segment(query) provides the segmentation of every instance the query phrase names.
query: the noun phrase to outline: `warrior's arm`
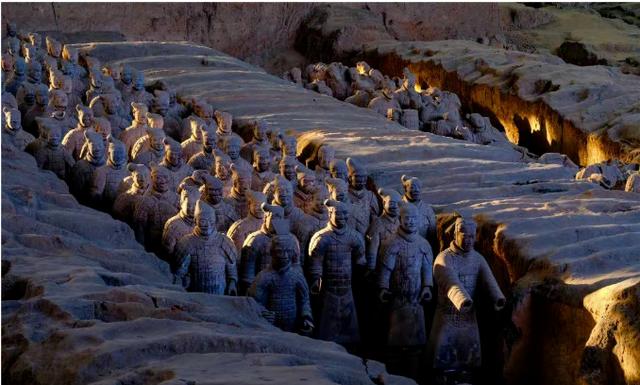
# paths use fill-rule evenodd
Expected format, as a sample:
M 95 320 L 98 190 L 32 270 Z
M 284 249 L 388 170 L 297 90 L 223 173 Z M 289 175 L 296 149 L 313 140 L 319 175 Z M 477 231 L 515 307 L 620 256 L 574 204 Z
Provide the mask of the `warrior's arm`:
M 255 269 L 256 262 L 257 256 L 257 251 L 252 243 L 248 242 L 251 239 L 247 239 L 244 244 L 241 250 L 240 267 L 239 277 L 241 282 L 247 287 L 251 284 L 254 279 L 256 274 Z
M 444 288 L 448 298 L 459 312 L 469 310 L 473 303 L 472 298 L 459 280 L 456 272 L 451 267 L 447 265 L 446 257 L 441 255 L 436 260 L 434 267 L 434 272 L 438 285 Z
M 310 258 L 308 272 L 312 281 L 314 281 L 322 277 L 323 273 L 323 268 L 324 246 L 323 237 L 319 236 L 319 233 L 316 233 L 312 238 L 310 244 L 309 251 L 310 249 Z
M 297 277 L 296 294 L 297 308 L 299 312 L 299 317 L 302 319 L 306 318 L 309 319 L 313 319 L 312 314 L 309 295 L 309 288 L 303 276 L 301 274 Z
M 264 279 L 264 274 L 259 274 L 249 288 L 247 294 L 255 299 L 257 303 L 261 305 L 266 307 L 268 300 L 269 288 L 270 290 L 269 280 Z
M 376 263 L 380 246 L 380 233 L 370 225 L 369 230 L 366 235 L 365 240 L 365 244 L 367 265 L 368 269 L 372 270 L 376 268 Z
M 396 262 L 397 252 L 396 248 L 391 244 L 384 244 L 381 249 L 379 262 L 377 266 L 377 281 L 379 289 L 389 289 L 389 283 L 392 271 L 395 267 Z
M 481 280 L 491 299 L 495 305 L 498 310 L 504 306 L 505 298 L 490 268 L 488 264 L 482 255 L 476 253 L 476 257 L 480 260 L 479 261 L 480 272 L 479 270 Z
M 423 251 L 422 265 L 421 272 L 422 283 L 422 287 L 428 286 L 433 288 L 433 257 L 430 245 L 427 242 Z
M 353 231 L 354 236 L 352 248 L 352 259 L 356 265 L 366 265 L 367 262 L 365 256 L 365 248 L 363 236 L 360 233 Z

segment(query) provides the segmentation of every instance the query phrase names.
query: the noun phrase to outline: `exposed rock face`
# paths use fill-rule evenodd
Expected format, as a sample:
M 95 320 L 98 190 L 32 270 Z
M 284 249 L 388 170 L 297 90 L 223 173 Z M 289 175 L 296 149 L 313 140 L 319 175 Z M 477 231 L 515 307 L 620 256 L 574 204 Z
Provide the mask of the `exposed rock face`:
M 637 122 L 638 118 L 637 101 L 640 97 L 640 77 L 622 74 L 616 69 L 599 66 L 581 67 L 565 63 L 557 57 L 496 49 L 470 42 L 450 40 L 438 42 L 377 42 L 365 46 L 365 58 L 371 65 L 390 75 L 399 74 L 405 66 L 409 67 L 423 87 L 429 85 L 455 92 L 469 109 L 490 116 L 493 124 L 504 129 L 511 142 L 527 147 L 534 153 L 559 152 L 566 154 L 575 162 L 584 165 L 615 158 L 630 162 L 634 160 L 632 151 L 640 146 L 640 130 Z
M 283 332 L 269 324 L 260 315 L 261 310 L 252 298 L 227 297 L 185 292 L 181 287 L 173 285 L 168 265 L 137 243 L 129 226 L 102 213 L 79 205 L 69 193 L 66 185 L 51 172 L 39 170 L 32 156 L 3 142 L 2 151 L 2 314 L 3 356 L 2 379 L 7 383 L 26 384 L 204 383 L 214 378 L 221 383 L 261 384 L 266 383 L 371 384 L 371 379 L 382 375 L 389 383 L 412 384 L 411 380 L 387 375 L 380 364 L 350 355 L 340 346 Z
M 161 78 L 172 86 L 182 87 L 186 95 L 206 98 L 218 109 L 228 111 L 239 119 L 263 118 L 271 126 L 304 134 L 299 143 L 322 139 L 336 148 L 338 157 L 354 156 L 373 172 L 371 179 L 379 186 L 401 189 L 400 176 L 409 173 L 423 181 L 423 199 L 434 204 L 442 220 L 447 218 L 443 213 L 464 209 L 475 216 L 479 226 L 478 251 L 485 255 L 504 292 L 509 294 L 511 313 L 497 318 L 479 314 L 480 330 L 489 330 L 490 338 L 483 341 L 487 370 L 503 370 L 508 383 L 574 384 L 576 378 L 595 384 L 633 382 L 636 375 L 633 358 L 638 356 L 637 336 L 639 328 L 636 319 L 625 317 L 633 312 L 637 303 L 637 286 L 640 281 L 640 198 L 639 194 L 605 190 L 594 184 L 574 180 L 576 168 L 568 162 L 522 163 L 520 153 L 511 149 L 477 145 L 405 129 L 368 110 L 355 107 L 309 91 L 268 75 L 259 69 L 212 50 L 187 44 L 128 43 L 124 44 L 97 44 L 85 47 L 101 59 L 113 57 L 144 71 L 150 82 Z M 619 314 L 617 329 L 602 314 Z M 616 344 L 600 342 L 609 334 L 615 337 Z M 592 360 L 591 346 L 598 346 L 598 359 Z M 509 326 L 506 336 L 496 332 L 502 326 Z M 504 336 L 508 352 L 504 354 L 500 336 Z M 207 66 L 202 65 L 202 55 L 207 57 Z

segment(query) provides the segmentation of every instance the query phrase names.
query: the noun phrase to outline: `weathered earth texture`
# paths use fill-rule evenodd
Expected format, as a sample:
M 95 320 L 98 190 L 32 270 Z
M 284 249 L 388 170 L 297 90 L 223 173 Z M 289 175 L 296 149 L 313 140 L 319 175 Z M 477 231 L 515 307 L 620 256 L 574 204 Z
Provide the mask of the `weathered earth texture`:
M 504 377 L 508 384 L 640 384 L 639 310 L 640 270 L 640 194 L 604 190 L 596 185 L 573 180 L 576 169 L 557 164 L 522 162 L 520 152 L 492 146 L 482 146 L 402 128 L 369 111 L 302 89 L 210 48 L 183 43 L 100 43 L 81 46 L 100 59 L 126 63 L 145 72 L 148 81 L 163 79 L 186 95 L 204 97 L 216 108 L 231 112 L 235 118 L 262 118 L 272 125 L 306 136 L 301 142 L 325 140 L 335 146 L 340 157 L 355 156 L 371 169 L 375 185 L 399 189 L 401 174 L 418 176 L 425 185 L 424 198 L 435 205 L 444 239 L 450 213 L 459 209 L 475 216 L 480 225 L 477 247 L 487 258 L 511 303 L 505 314 L 483 314 L 484 329 L 485 369 Z M 79 206 L 53 174 L 37 171 L 30 156 L 3 148 L 3 281 L 7 286 L 3 300 L 3 376 L 19 383 L 116 383 L 120 380 L 177 383 L 182 379 L 206 383 L 256 383 L 287 378 L 287 382 L 367 383 L 373 369 L 335 345 L 278 332 L 261 319 L 252 300 L 185 293 L 172 284 L 166 266 L 135 243 L 131 230 L 105 215 Z M 87 222 L 106 227 L 98 232 Z
M 577 164 L 586 165 L 614 158 L 638 162 L 640 143 L 640 77 L 621 73 L 617 68 L 601 66 L 584 67 L 568 64 L 553 55 L 532 54 L 490 47 L 469 41 L 449 40 L 434 42 L 373 42 L 364 47 L 364 57 L 371 65 L 390 75 L 400 75 L 405 66 L 415 73 L 423 87 L 433 86 L 455 92 L 468 109 L 489 116 L 496 127 L 503 129 L 511 142 L 527 147 L 534 153 L 559 152 L 566 154 Z

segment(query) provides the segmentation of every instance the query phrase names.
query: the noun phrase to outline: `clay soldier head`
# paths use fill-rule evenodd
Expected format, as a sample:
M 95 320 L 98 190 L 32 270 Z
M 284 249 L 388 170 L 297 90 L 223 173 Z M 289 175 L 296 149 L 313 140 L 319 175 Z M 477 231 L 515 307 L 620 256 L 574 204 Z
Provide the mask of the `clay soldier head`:
M 271 155 L 268 149 L 264 147 L 256 147 L 253 152 L 253 165 L 255 170 L 260 173 L 267 171 L 271 169 Z
M 22 78 L 25 76 L 26 70 L 26 65 L 27 67 L 25 60 L 21 57 L 16 57 L 15 60 L 13 69 L 14 75 L 17 78 Z
M 415 89 L 416 81 L 415 75 L 407 68 L 405 67 L 403 70 L 404 79 L 403 80 L 403 88 L 410 91 Z
M 460 249 L 466 252 L 473 250 L 476 234 L 476 222 L 472 219 L 466 219 L 462 217 L 457 217 L 455 224 L 455 236 L 454 241 L 456 246 Z
M 341 229 L 346 227 L 348 222 L 349 208 L 347 205 L 342 202 L 330 199 L 324 201 L 324 205 L 328 208 L 329 214 L 329 221 L 334 228 Z
M 420 200 L 421 188 L 421 181 L 417 178 L 413 177 L 409 177 L 404 174 L 401 178 L 404 190 L 404 195 L 408 201 L 412 202 Z
M 348 185 L 344 180 L 335 178 L 327 178 L 325 182 L 329 191 L 330 199 L 342 202 L 348 202 Z
M 330 145 L 322 144 L 318 150 L 317 157 L 317 162 L 319 166 L 323 169 L 328 170 L 330 167 L 331 162 L 335 157 L 335 150 Z
M 264 202 L 261 206 L 262 210 L 264 213 L 264 229 L 267 233 L 271 234 L 275 234 L 284 235 L 290 232 L 289 226 L 289 222 L 284 216 L 284 210 L 282 207 L 274 205 L 270 205 Z
M 25 62 L 28 63 L 34 62 L 37 55 L 36 54 L 36 48 L 31 44 L 23 44 L 22 47 L 22 56 L 25 58 Z
M 382 197 L 384 214 L 390 217 L 394 218 L 398 216 L 399 212 L 399 204 L 401 200 L 401 196 L 394 190 L 381 188 L 378 191 L 379 195 Z
M 311 194 L 318 188 L 315 174 L 308 171 L 299 167 L 295 168 L 297 175 L 297 182 L 300 189 L 303 192 L 307 194 Z
M 219 179 L 211 175 L 208 171 L 204 170 L 195 170 L 192 175 L 193 178 L 196 182 L 201 184 L 200 190 L 202 197 L 202 199 L 214 205 L 216 205 L 223 200 L 223 189 L 224 185 Z
M 148 108 L 145 104 L 141 103 L 137 103 L 133 102 L 131 104 L 133 115 L 134 121 L 139 124 L 143 125 L 147 125 L 147 120 Z
M 52 149 L 56 149 L 60 146 L 62 138 L 62 134 L 61 127 L 57 124 L 55 124 L 52 120 L 45 118 L 37 117 L 36 120 L 38 125 L 39 133 L 39 137 L 43 139 L 46 143 L 48 147 Z
M 52 89 L 63 90 L 64 90 L 64 73 L 53 68 L 49 70 L 49 75 L 51 87 Z
M 401 205 L 400 212 L 400 227 L 405 234 L 415 234 L 418 230 L 418 211 L 416 207 L 410 203 L 406 202 Z M 385 205 L 385 211 L 386 209 L 386 203 Z
M 164 121 L 163 117 L 157 114 L 147 112 L 146 115 L 147 123 L 150 128 L 154 129 L 158 129 L 162 130 L 164 125 Z
M 200 196 L 198 190 L 190 188 L 183 188 L 180 192 L 180 212 L 181 216 L 188 218 L 194 218 L 195 212 L 195 206 Z
M 9 40 L 8 45 L 7 52 L 8 52 L 10 56 L 14 57 L 14 59 L 18 57 L 20 54 L 21 49 L 20 46 L 20 41 L 16 39 L 14 40 Z
M 237 160 L 240 154 L 241 144 L 241 139 L 234 135 L 229 135 L 224 141 L 224 151 L 231 159 L 233 161 Z
M 194 234 L 201 237 L 208 237 L 216 231 L 216 217 L 215 210 L 208 204 L 202 200 L 198 200 L 195 205 L 194 214 L 195 219 L 195 223 Z
M 28 66 L 28 71 L 27 75 L 28 77 L 28 81 L 32 83 L 40 83 L 42 79 L 42 67 L 40 63 L 36 61 L 31 61 Z
M 105 112 L 109 115 L 114 115 L 118 113 L 119 106 L 119 102 L 115 95 L 111 93 L 107 94 L 100 95 L 100 99 L 104 108 Z
M 102 69 L 103 76 L 104 75 L 112 78 L 114 82 L 119 82 L 121 79 L 120 69 L 117 65 L 113 64 L 105 64 Z
M 319 188 L 314 191 L 313 198 L 313 207 L 312 209 L 316 218 L 322 218 L 323 221 L 327 221 L 325 215 L 328 215 L 327 207 L 324 205 L 324 201 L 329 198 L 327 190 Z
M 94 117 L 93 110 L 81 104 L 76 105 L 76 110 L 78 118 L 78 121 L 82 127 L 86 128 L 90 127 L 94 125 Z
M 235 164 L 231 164 L 231 166 L 233 190 L 240 195 L 244 195 L 247 190 L 250 190 L 251 179 L 251 175 L 246 169 L 242 168 L 238 168 Z
M 106 118 L 100 117 L 93 119 L 95 132 L 96 132 L 102 136 L 104 144 L 105 143 L 107 143 L 108 139 L 111 135 L 111 124 Z
M 49 105 L 53 106 L 53 111 L 57 117 L 62 118 L 66 115 L 68 100 L 66 93 L 62 90 L 52 90 L 50 93 Z
M 93 164 L 100 165 L 104 163 L 105 152 L 104 143 L 102 136 L 98 133 L 93 131 L 87 130 L 84 134 L 87 151 L 85 158 L 86 159 Z
M 49 36 L 48 35 L 45 39 L 46 44 L 47 52 L 51 57 L 57 58 L 61 57 L 62 51 L 62 44 L 58 41 Z
M 266 197 L 263 193 L 255 191 L 250 190 L 246 192 L 248 204 L 248 209 L 251 215 L 257 218 L 264 218 L 264 211 L 262 210 L 262 206 L 266 201 Z
M 297 159 L 292 156 L 286 155 L 279 161 L 279 169 L 280 175 L 284 177 L 290 181 L 295 181 L 297 177 L 296 167 Z
M 37 87 L 35 93 L 35 103 L 40 106 L 44 106 L 48 105 L 49 101 L 49 93 L 46 87 Z
M 216 152 L 215 156 L 214 173 L 216 177 L 222 180 L 226 180 L 230 177 L 231 171 L 231 159 L 225 154 L 220 152 Z
M 208 122 L 212 119 L 214 115 L 212 106 L 204 101 L 195 99 L 193 103 L 193 109 L 195 114 L 202 119 Z
M 346 162 L 348 167 L 349 181 L 350 187 L 357 191 L 363 190 L 366 186 L 367 179 L 368 177 L 368 173 L 364 167 L 357 161 L 353 158 L 347 158 Z
M 169 165 L 176 167 L 180 166 L 182 163 L 182 149 L 179 143 L 171 138 L 165 136 L 163 142 L 165 149 L 165 154 L 164 158 Z
M 22 129 L 21 119 L 21 115 L 19 110 L 5 107 L 3 109 L 5 128 L 12 132 L 16 132 Z
M 132 83 L 133 79 L 133 71 L 131 67 L 126 65 L 122 65 L 121 76 L 121 80 L 125 85 L 129 85 Z
M 215 111 L 215 118 L 217 123 L 218 131 L 229 135 L 232 131 L 232 116 L 230 113 L 222 111 Z M 255 137 L 255 130 L 254 135 Z
M 149 168 L 143 164 L 128 163 L 128 169 L 131 174 L 133 180 L 133 184 L 140 190 L 146 190 L 149 185 L 151 181 L 151 176 Z
M 267 141 L 268 127 L 264 120 L 255 120 L 252 124 L 253 139 L 259 142 Z
M 283 177 L 278 174 L 275 179 L 274 203 L 284 208 L 286 211 L 292 208 L 293 202 L 293 193 L 291 184 Z
M 292 238 L 288 236 L 276 235 L 271 239 L 270 255 L 271 253 L 271 265 L 274 271 L 281 272 L 287 270 L 291 265 L 293 257 L 297 252 L 295 243 L 294 243 Z
M 17 35 L 17 26 L 15 22 L 8 21 L 6 25 L 6 30 L 8 38 L 9 37 L 15 38 Z
M 152 104 L 152 111 L 162 116 L 166 116 L 169 110 L 169 104 L 170 106 L 169 98 L 169 94 L 164 91 L 157 90 L 154 92 L 154 96 Z
M 343 160 L 337 158 L 331 161 L 329 170 L 332 177 L 335 178 L 345 180 L 343 181 L 348 182 L 348 170 L 346 162 Z
M 283 135 L 280 139 L 282 154 L 285 156 L 290 156 L 295 158 L 297 153 L 297 140 L 295 136 L 287 135 Z
M 151 168 L 151 185 L 153 190 L 160 193 L 168 192 L 170 185 L 170 178 L 169 171 L 165 167 L 152 163 L 150 164 Z
M 90 86 L 95 89 L 99 89 L 102 87 L 103 83 L 102 74 L 99 70 L 95 69 L 94 69 L 89 72 Z
M 203 149 L 206 153 L 212 153 L 216 146 L 217 136 L 214 130 L 209 126 L 204 124 L 200 126 L 201 128 L 201 134 Z
M 136 72 L 133 79 L 133 89 L 137 91 L 141 91 L 144 90 L 145 80 L 144 73 L 141 71 L 136 71 Z
M 34 32 L 30 32 L 28 36 L 30 42 L 34 47 L 38 48 L 42 47 L 42 38 L 40 35 L 40 34 Z
M 127 159 L 126 149 L 123 142 L 110 136 L 109 140 L 108 153 L 108 160 L 109 164 L 118 169 L 126 163 Z

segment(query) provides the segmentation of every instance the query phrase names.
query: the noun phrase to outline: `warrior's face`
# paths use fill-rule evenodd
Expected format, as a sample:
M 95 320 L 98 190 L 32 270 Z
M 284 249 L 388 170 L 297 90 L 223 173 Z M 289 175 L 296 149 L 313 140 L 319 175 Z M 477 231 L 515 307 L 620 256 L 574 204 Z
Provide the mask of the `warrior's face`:
M 409 234 L 413 234 L 417 232 L 418 219 L 417 212 L 413 211 L 403 212 L 400 217 L 400 226 L 405 232 Z
M 239 156 L 240 152 L 240 146 L 234 143 L 228 143 L 226 147 L 226 153 L 232 161 L 233 160 L 237 160 Z
M 407 196 L 410 200 L 415 201 L 420 199 L 421 189 L 421 187 L 419 183 L 414 182 L 410 182 L 407 187 L 406 185 L 405 187 L 405 191 Z
M 356 190 L 359 191 L 365 188 L 367 179 L 367 175 L 365 174 L 354 173 L 349 177 L 351 186 Z
M 330 221 L 335 227 L 340 229 L 345 227 L 347 225 L 348 217 L 348 211 L 341 207 L 337 207 L 330 210 Z
M 279 166 L 280 172 L 280 174 L 288 180 L 291 181 L 296 179 L 296 174 L 295 165 L 281 162 Z
M 154 190 L 163 193 L 169 190 L 169 179 L 167 175 L 165 173 L 161 172 L 155 172 L 152 176 L 152 181 Z
M 223 189 L 220 187 L 215 186 L 210 186 L 206 188 L 207 196 L 208 201 L 215 205 L 222 201 L 223 197 Z
M 455 242 L 458 247 L 464 251 L 468 251 L 472 250 L 475 242 L 476 232 L 476 227 L 474 224 L 466 222 L 461 225 L 456 224 Z
M 181 162 L 181 150 L 178 148 L 174 148 L 168 147 L 165 154 L 168 163 L 173 166 L 178 166 Z

